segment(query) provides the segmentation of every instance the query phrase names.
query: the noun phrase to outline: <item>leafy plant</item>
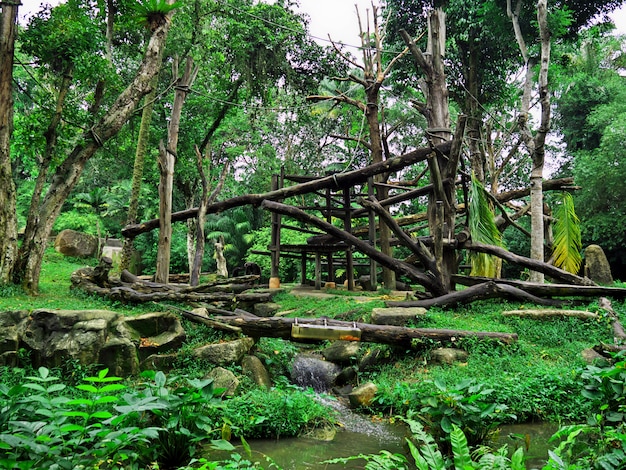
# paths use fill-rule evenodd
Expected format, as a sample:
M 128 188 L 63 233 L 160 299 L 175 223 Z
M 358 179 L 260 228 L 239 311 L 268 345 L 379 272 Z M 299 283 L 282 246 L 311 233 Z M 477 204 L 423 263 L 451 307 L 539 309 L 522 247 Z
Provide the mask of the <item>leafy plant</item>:
M 444 383 L 436 379 L 433 383 L 436 391 L 431 395 L 421 397 L 421 407 L 418 412 L 410 411 L 408 417 L 416 415 L 434 437 L 443 442 L 448 441 L 448 437 L 456 426 L 462 429 L 471 445 L 477 445 L 484 441 L 496 428 L 501 422 L 516 417 L 506 412 L 508 406 L 490 401 L 493 390 L 485 388 L 483 384 L 478 384 L 468 378 L 450 389 Z
M 471 236 L 473 241 L 491 245 L 502 246 L 502 235 L 495 223 L 494 215 L 491 208 L 483 186 L 473 175 L 470 187 L 469 225 Z M 500 262 L 493 256 L 483 253 L 472 253 L 470 258 L 472 267 L 470 275 L 481 276 L 495 277 L 500 266 Z
M 553 249 L 554 265 L 572 273 L 578 273 L 582 262 L 581 250 L 582 246 L 581 241 L 581 237 L 580 222 L 575 212 L 573 196 L 567 192 L 563 192 L 555 211 L 556 222 L 554 226 L 554 236 Z

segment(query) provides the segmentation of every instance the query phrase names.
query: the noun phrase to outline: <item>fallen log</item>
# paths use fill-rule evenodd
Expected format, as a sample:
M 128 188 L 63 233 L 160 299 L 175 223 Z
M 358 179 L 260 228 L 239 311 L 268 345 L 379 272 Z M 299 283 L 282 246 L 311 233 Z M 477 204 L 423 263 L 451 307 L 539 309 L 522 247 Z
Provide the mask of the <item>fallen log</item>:
M 502 312 L 502 316 L 511 316 L 526 317 L 536 319 L 543 319 L 557 317 L 570 317 L 588 320 L 594 320 L 599 318 L 598 314 L 594 312 L 577 310 L 544 309 L 522 309 L 520 310 L 511 310 Z
M 515 287 L 504 284 L 498 284 L 492 281 L 490 281 L 470 287 L 466 289 L 429 299 L 409 301 L 386 301 L 387 307 L 423 307 L 427 308 L 435 306 L 444 307 L 451 307 L 456 305 L 469 303 L 480 300 L 495 298 L 502 298 L 527 302 L 540 305 L 555 306 L 561 306 L 569 303 L 566 301 L 540 298 Z
M 595 286 L 596 284 L 588 278 L 584 278 L 573 274 L 544 262 L 528 258 L 514 254 L 500 247 L 474 242 L 468 242 L 463 245 L 463 248 L 474 251 L 485 253 L 496 256 L 509 262 L 514 263 L 544 274 L 553 278 L 569 284 L 588 286 Z
M 167 291 L 147 292 L 140 292 L 129 286 L 117 286 L 110 289 L 106 295 L 109 299 L 126 303 L 141 303 L 157 301 L 197 302 L 234 302 L 234 295 L 231 293 L 214 293 L 192 292 Z
M 509 344 L 516 342 L 518 338 L 516 333 L 485 332 L 458 330 L 419 328 L 412 328 L 384 325 L 377 325 L 355 322 L 349 322 L 323 318 L 310 319 L 300 318 L 269 317 L 267 318 L 249 316 L 223 316 L 213 317 L 216 321 L 241 328 L 243 334 L 254 337 L 272 337 L 286 339 L 292 339 L 292 327 L 296 322 L 300 325 L 314 325 L 345 328 L 357 328 L 361 331 L 360 341 L 367 342 L 410 346 L 413 341 L 425 339 L 444 341 L 454 341 L 464 338 L 475 338 L 481 340 L 494 340 Z
M 599 307 L 604 310 L 608 313 L 612 320 L 612 326 L 614 334 L 614 342 L 623 342 L 626 338 L 626 334 L 617 314 L 613 309 L 610 300 L 604 297 L 599 299 Z
M 581 285 L 536 283 L 525 281 L 492 278 L 476 276 L 457 275 L 453 275 L 452 278 L 455 283 L 466 286 L 471 286 L 491 281 L 501 284 L 507 284 L 537 296 L 542 297 L 591 297 L 608 296 L 619 299 L 626 299 L 626 289 L 622 288 L 612 287 Z

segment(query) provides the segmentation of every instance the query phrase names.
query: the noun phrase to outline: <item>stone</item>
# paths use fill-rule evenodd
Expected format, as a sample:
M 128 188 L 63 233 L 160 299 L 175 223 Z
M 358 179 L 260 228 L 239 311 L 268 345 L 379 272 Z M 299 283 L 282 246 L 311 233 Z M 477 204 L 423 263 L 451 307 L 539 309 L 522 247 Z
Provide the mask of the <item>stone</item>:
M 359 353 L 361 344 L 355 341 L 333 341 L 329 346 L 322 351 L 323 357 L 328 361 L 339 363 L 348 363 L 354 360 Z
M 125 318 L 125 326 L 131 335 L 131 339 L 135 341 L 139 346 L 139 357 L 141 361 L 151 355 L 178 349 L 183 345 L 186 335 L 178 316 L 170 312 L 153 312 L 131 317 Z
M 123 247 L 107 246 L 103 246 L 101 256 L 111 259 L 113 266 L 118 267 L 120 266 L 122 255 Z
M 260 317 L 271 317 L 280 309 L 280 305 L 276 303 L 272 302 L 265 302 L 261 303 L 254 304 L 253 311 L 254 314 Z
M 376 385 L 372 382 L 368 382 L 353 389 L 352 391 L 348 396 L 351 406 L 355 408 L 364 407 L 370 406 L 376 394 L 378 389 Z
M 60 232 L 55 239 L 54 246 L 56 251 L 66 256 L 81 257 L 90 257 L 95 256 L 99 245 L 99 241 L 97 237 L 86 234 L 69 229 L 67 229 Z
M 342 369 L 336 364 L 324 360 L 315 356 L 306 354 L 297 354 L 292 365 L 291 375 L 292 381 L 297 385 L 304 388 L 310 387 L 317 392 L 324 392 L 329 390 L 333 386 L 338 375 Z
M 592 348 L 587 348 L 587 349 L 582 350 L 581 355 L 584 361 L 589 364 L 592 364 L 598 360 L 605 360 L 606 358 L 597 352 Z
M 424 307 L 410 307 L 406 308 L 402 307 L 392 307 L 390 308 L 373 308 L 371 316 L 371 323 L 381 325 L 406 326 L 408 323 L 426 315 L 427 311 Z
M 147 342 L 138 332 L 143 322 L 153 327 L 152 331 L 145 325 L 145 333 L 150 334 L 152 348 L 158 341 L 158 346 L 153 351 L 163 352 L 180 347 L 184 333 L 176 315 L 160 312 L 132 318 L 127 318 L 114 312 L 103 310 L 55 310 L 40 309 L 29 312 L 19 311 L 3 312 L 0 316 L 0 365 L 16 365 L 22 348 L 34 367 L 58 367 L 68 360 L 75 360 L 84 365 L 98 364 L 103 368 L 108 368 L 110 375 L 125 377 L 139 373 L 142 339 Z M 153 357 L 153 363 L 158 360 Z M 165 328 L 163 332 L 158 328 Z
M 437 348 L 431 352 L 431 362 L 442 364 L 453 364 L 457 362 L 466 362 L 468 358 L 468 354 L 466 351 L 454 348 Z
M 254 344 L 253 338 L 246 337 L 237 340 L 221 343 L 210 344 L 196 348 L 193 352 L 194 357 L 206 360 L 214 364 L 222 366 L 224 365 L 239 364 L 245 355 L 247 354 Z
M 239 387 L 240 382 L 233 372 L 227 369 L 220 367 L 214 367 L 205 377 L 205 379 L 212 379 L 213 389 L 224 389 L 223 396 L 234 396 L 238 387 Z
M 168 372 L 174 369 L 178 360 L 179 356 L 175 352 L 170 354 L 153 354 L 149 356 L 140 363 L 140 370 L 152 370 L 157 371 Z
M 335 380 L 336 385 L 340 387 L 352 383 L 357 377 L 357 370 L 353 367 L 347 367 L 343 369 L 337 376 Z
M 590 245 L 584 250 L 585 266 L 584 270 L 586 278 L 587 277 L 598 284 L 605 285 L 613 284 L 614 281 L 612 275 L 609 263 L 603 250 L 599 245 Z
M 258 357 L 251 355 L 245 355 L 241 364 L 243 373 L 249 376 L 256 385 L 263 389 L 270 390 L 272 386 L 272 383 L 268 371 Z
M 379 363 L 382 357 L 382 353 L 381 349 L 377 348 L 367 352 L 361 359 L 357 368 L 361 371 L 365 371 L 369 369 Z

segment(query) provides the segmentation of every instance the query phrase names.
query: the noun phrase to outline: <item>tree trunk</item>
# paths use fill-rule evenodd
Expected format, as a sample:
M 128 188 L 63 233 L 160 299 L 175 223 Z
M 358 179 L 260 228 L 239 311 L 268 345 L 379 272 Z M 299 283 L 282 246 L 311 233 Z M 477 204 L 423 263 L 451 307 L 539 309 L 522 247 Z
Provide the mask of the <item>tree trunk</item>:
M 47 244 L 47 238 L 63 204 L 78 181 L 87 162 L 103 144 L 116 135 L 131 116 L 140 100 L 150 91 L 152 78 L 157 74 L 161 64 L 161 50 L 164 46 L 171 21 L 166 21 L 152 33 L 142 62 L 132 82 L 120 95 L 103 118 L 86 132 L 80 142 L 57 168 L 51 184 L 41 204 L 38 218 L 26 227 L 23 242 L 20 247 L 18 257 L 13 274 L 13 281 L 17 284 L 21 284 L 29 294 L 37 294 L 42 260 Z
M 127 224 L 133 224 L 137 222 L 138 211 L 145 158 L 147 151 L 147 147 L 150 135 L 150 128 L 154 106 L 154 102 L 157 96 L 157 90 L 159 74 L 156 74 L 151 82 L 152 91 L 146 95 L 143 108 L 134 161 L 129 204 L 126 222 Z M 132 255 L 134 250 L 132 238 L 124 238 L 120 267 L 120 270 L 129 269 Z
M 159 190 L 160 204 L 159 209 L 160 219 L 160 227 L 156 265 L 155 282 L 168 283 L 170 263 L 172 227 L 171 222 L 174 167 L 176 158 L 177 146 L 179 136 L 180 120 L 185 100 L 199 69 L 194 69 L 192 57 L 187 57 L 183 76 L 177 80 L 175 96 L 168 131 L 167 147 L 160 145 L 159 160 L 159 168 L 161 175 Z M 177 60 L 174 64 L 175 71 L 174 76 L 178 75 L 178 65 Z
M 0 8 L 0 284 L 6 284 L 11 282 L 18 251 L 17 240 L 17 225 L 16 192 L 12 174 L 10 151 L 10 144 L 13 127 L 13 69 L 14 49 L 19 1 L 12 2 L 4 0 Z

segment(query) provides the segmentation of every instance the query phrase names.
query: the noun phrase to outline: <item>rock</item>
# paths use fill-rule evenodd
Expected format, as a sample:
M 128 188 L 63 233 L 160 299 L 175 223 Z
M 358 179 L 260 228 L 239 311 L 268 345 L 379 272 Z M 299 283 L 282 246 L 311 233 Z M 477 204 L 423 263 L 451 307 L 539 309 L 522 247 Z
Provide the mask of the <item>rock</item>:
M 125 321 L 126 327 L 130 334 L 132 339 L 139 345 L 139 350 L 140 362 L 151 355 L 161 353 L 166 351 L 179 349 L 182 345 L 186 337 L 186 335 L 178 316 L 170 312 L 155 312 L 126 318 Z
M 21 333 L 21 342 L 30 352 L 30 357 L 34 367 L 44 366 L 49 367 L 59 366 L 69 359 L 76 359 L 82 364 L 99 364 L 110 369 L 111 374 L 122 376 L 136 374 L 139 369 L 139 362 L 135 345 L 131 340 L 129 332 L 125 329 L 123 317 L 117 313 L 101 310 L 77 311 L 50 311 L 43 308 L 32 312 Z
M 591 364 L 592 364 L 597 360 L 603 360 L 606 358 L 597 352 L 592 348 L 587 348 L 582 351 L 581 354 L 586 363 Z
M 466 362 L 468 358 L 468 353 L 463 350 L 452 348 L 439 348 L 431 351 L 431 362 L 442 364 L 453 364 L 456 362 Z
M 371 316 L 371 322 L 374 324 L 383 325 L 404 326 L 411 321 L 426 315 L 427 310 L 422 307 L 410 307 L 406 308 L 402 307 L 393 307 L 389 308 L 373 308 Z
M 103 246 L 101 256 L 104 257 L 110 258 L 114 266 L 119 267 L 121 261 L 123 248 L 114 246 Z
M 317 392 L 324 392 L 330 389 L 334 384 L 337 376 L 341 370 L 339 366 L 331 362 L 326 361 L 311 355 L 299 354 L 295 358 L 292 366 L 291 377 L 293 382 L 298 385 L 305 388 L 310 387 Z
M 276 312 L 280 309 L 280 305 L 276 303 L 272 302 L 264 302 L 260 303 L 254 304 L 253 311 L 254 314 L 260 317 L 271 317 Z
M 205 379 L 213 379 L 213 389 L 225 389 L 224 396 L 234 396 L 238 387 L 240 382 L 235 375 L 235 374 L 227 369 L 220 367 L 216 367 L 209 372 L 205 377 Z
M 259 359 L 253 355 L 245 355 L 242 361 L 242 369 L 244 373 L 250 377 L 256 385 L 267 390 L 271 389 L 272 383 L 268 371 Z
M 141 337 L 129 324 L 139 325 L 144 321 L 152 325 L 155 329 L 151 331 L 152 338 L 159 342 L 159 347 L 152 350 L 162 352 L 166 350 L 180 347 L 184 333 L 177 318 L 167 313 L 156 313 L 128 319 L 114 312 L 103 310 L 87 310 L 83 311 L 38 309 L 30 313 L 17 311 L 0 313 L 0 365 L 17 365 L 19 349 L 24 348 L 32 365 L 36 367 L 44 366 L 50 368 L 60 366 L 69 359 L 76 360 L 84 365 L 97 364 L 110 370 L 110 374 L 123 377 L 135 374 L 139 371 Z M 170 334 L 172 329 L 178 333 L 171 342 L 165 340 Z M 169 325 L 170 330 L 163 334 L 157 329 Z
M 377 392 L 377 386 L 372 382 L 368 382 L 353 389 L 351 393 L 350 392 L 348 396 L 351 406 L 355 408 L 361 407 L 365 407 L 369 406 L 372 402 Z
M 348 363 L 355 359 L 360 350 L 360 343 L 355 341 L 333 341 L 330 346 L 329 346 L 322 351 L 323 357 L 328 361 L 339 363 Z
M 377 348 L 369 351 L 364 355 L 359 363 L 358 368 L 361 371 L 365 371 L 377 364 L 378 364 L 382 355 L 381 349 Z
M 613 279 L 609 263 L 603 250 L 599 245 L 590 245 L 584 250 L 585 264 L 585 276 L 597 283 L 605 285 L 613 284 Z
M 67 229 L 60 232 L 57 236 L 54 243 L 54 247 L 56 251 L 66 256 L 83 257 L 88 257 L 95 256 L 99 245 L 98 240 L 96 237 L 69 229 Z
M 340 373 L 336 376 L 335 382 L 337 386 L 343 386 L 351 383 L 356 380 L 357 374 L 357 370 L 353 367 L 347 367 L 342 369 Z
M 358 278 L 358 283 L 362 289 L 366 291 L 370 291 L 374 290 L 371 281 L 370 282 L 371 277 L 368 275 L 363 275 Z
M 250 350 L 254 343 L 252 338 L 246 337 L 236 340 L 222 343 L 210 344 L 196 348 L 193 352 L 194 356 L 208 361 L 214 364 L 222 366 L 222 365 L 239 364 L 243 358 Z
M 140 363 L 140 370 L 152 370 L 159 371 L 168 372 L 174 369 L 178 360 L 178 354 L 174 353 L 170 354 L 153 354 L 149 356 Z

